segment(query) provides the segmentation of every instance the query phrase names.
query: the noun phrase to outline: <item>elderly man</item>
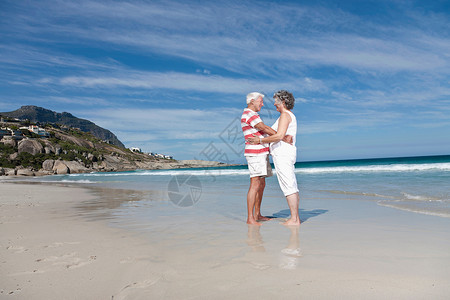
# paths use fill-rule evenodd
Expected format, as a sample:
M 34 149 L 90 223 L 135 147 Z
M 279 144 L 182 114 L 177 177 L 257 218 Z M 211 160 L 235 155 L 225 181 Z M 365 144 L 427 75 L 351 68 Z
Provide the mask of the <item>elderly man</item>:
M 262 216 L 260 211 L 265 184 L 265 178 L 273 175 L 271 166 L 269 162 L 269 144 L 263 144 L 253 145 L 246 141 L 244 154 L 246 158 L 250 175 L 250 185 L 247 197 L 247 207 L 248 213 L 247 224 L 256 225 L 262 225 L 257 221 L 265 221 L 270 219 Z M 264 95 L 257 92 L 252 92 L 247 95 L 247 108 L 244 109 L 241 119 L 241 125 L 245 139 L 255 136 L 262 138 L 268 135 L 275 135 L 277 132 L 263 123 L 258 113 L 264 104 L 263 101 Z M 284 142 L 292 143 L 292 136 L 284 136 Z

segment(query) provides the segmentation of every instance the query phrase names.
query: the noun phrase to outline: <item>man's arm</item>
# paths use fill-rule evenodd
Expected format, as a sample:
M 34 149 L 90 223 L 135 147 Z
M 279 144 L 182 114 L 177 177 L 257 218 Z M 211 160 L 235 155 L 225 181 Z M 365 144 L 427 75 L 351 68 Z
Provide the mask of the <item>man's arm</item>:
M 260 122 L 254 126 L 257 130 L 261 131 L 269 135 L 273 135 L 277 133 L 275 130 L 270 127 L 266 125 L 262 122 Z
M 270 127 L 266 125 L 262 122 L 259 123 L 254 126 L 254 127 L 260 131 L 261 131 L 269 135 L 269 136 L 273 135 L 277 133 L 275 130 Z M 290 135 L 285 135 L 282 140 L 287 143 L 292 144 L 293 142 L 293 137 Z

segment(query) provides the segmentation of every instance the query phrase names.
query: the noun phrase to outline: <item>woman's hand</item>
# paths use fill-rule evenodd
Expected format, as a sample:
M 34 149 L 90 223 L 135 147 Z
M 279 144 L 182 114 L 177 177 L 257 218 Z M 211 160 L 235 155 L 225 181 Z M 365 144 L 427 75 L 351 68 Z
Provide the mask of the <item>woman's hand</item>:
M 255 145 L 256 144 L 260 144 L 260 138 L 258 136 L 254 135 L 253 136 L 253 137 L 248 138 L 247 141 L 248 142 L 251 144 Z
M 291 145 L 293 145 L 293 136 L 291 135 L 285 135 L 283 139 L 281 140 Z

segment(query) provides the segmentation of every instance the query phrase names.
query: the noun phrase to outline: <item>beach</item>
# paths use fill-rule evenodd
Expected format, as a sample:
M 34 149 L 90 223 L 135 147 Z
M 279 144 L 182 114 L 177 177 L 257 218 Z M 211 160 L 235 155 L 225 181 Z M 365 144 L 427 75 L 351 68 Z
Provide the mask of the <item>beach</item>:
M 193 205 L 181 207 L 175 203 L 171 193 L 183 194 L 183 190 L 172 191 L 171 180 L 189 179 L 185 173 L 135 173 L 100 174 L 105 181 L 92 181 L 96 174 L 59 177 L 48 177 L 51 182 L 33 181 L 14 183 L 5 180 L 0 182 L 1 220 L 1 270 L 2 282 L 0 298 L 5 299 L 212 299 L 278 298 L 295 299 L 449 299 L 450 292 L 450 218 L 389 207 L 382 204 L 377 193 L 358 193 L 358 186 L 353 186 L 352 192 L 331 190 L 311 192 L 306 177 L 301 185 L 300 216 L 302 223 L 299 228 L 279 225 L 288 215 L 287 206 L 276 185 L 276 178 L 268 179 L 262 213 L 273 218 L 259 227 L 245 225 L 245 198 L 248 178 L 243 175 L 224 176 L 224 171 L 208 172 L 201 176 L 194 170 L 198 180 L 190 185 L 202 194 L 197 198 L 192 193 Z M 125 184 L 121 176 L 137 176 Z M 338 183 L 345 186 L 345 180 Z
M 77 215 L 73 206 L 82 201 L 89 201 L 94 197 L 81 188 L 0 183 L 1 215 L 1 275 L 2 279 L 0 298 L 5 299 L 111 299 L 114 295 L 124 299 L 128 289 L 143 283 L 150 274 L 146 260 L 149 246 L 128 232 L 111 228 L 100 222 L 89 222 Z

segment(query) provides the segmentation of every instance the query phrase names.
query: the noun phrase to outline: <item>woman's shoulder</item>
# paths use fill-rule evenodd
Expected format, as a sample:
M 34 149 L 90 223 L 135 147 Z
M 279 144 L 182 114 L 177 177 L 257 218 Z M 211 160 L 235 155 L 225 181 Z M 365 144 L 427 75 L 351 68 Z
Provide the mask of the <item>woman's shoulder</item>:
M 296 119 L 296 116 L 295 115 L 292 111 L 288 110 L 287 113 L 292 117 L 290 118 Z
M 290 115 L 289 111 L 285 111 L 280 113 L 280 118 L 283 118 L 289 120 L 290 122 L 292 118 L 291 117 L 291 113 Z

